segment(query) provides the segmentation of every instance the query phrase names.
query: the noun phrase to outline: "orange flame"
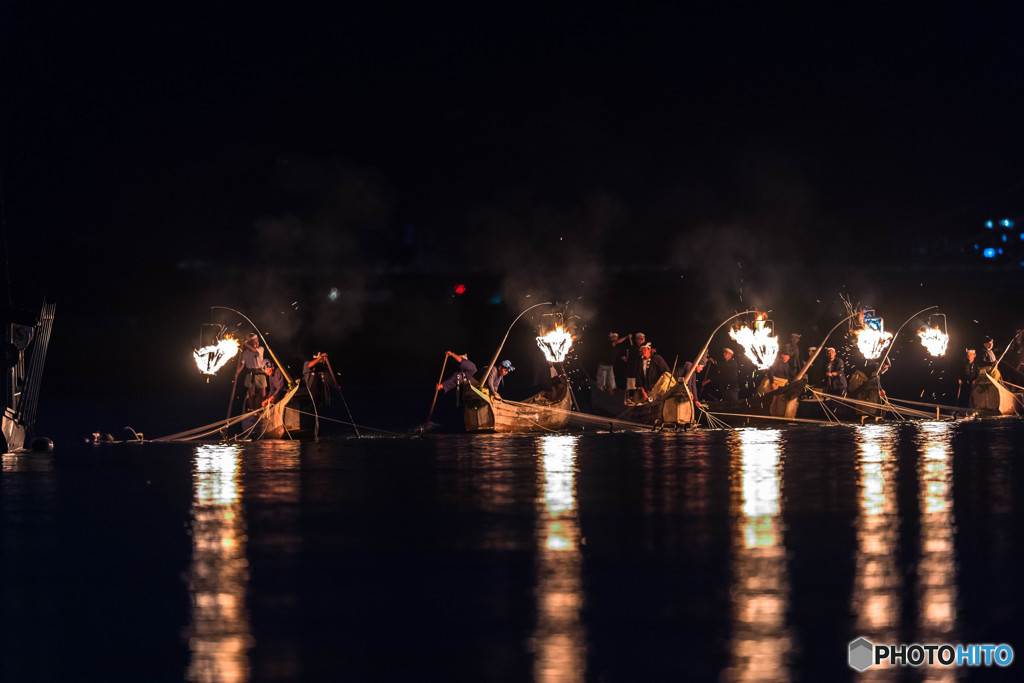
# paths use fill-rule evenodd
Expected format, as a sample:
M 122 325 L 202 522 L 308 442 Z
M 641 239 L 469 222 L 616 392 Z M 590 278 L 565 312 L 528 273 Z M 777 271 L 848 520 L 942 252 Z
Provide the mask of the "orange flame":
M 543 336 L 536 337 L 537 342 L 547 361 L 552 362 L 563 362 L 566 356 L 572 347 L 573 337 L 563 326 L 560 325 Z
M 229 337 L 219 341 L 215 344 L 194 351 L 194 359 L 199 370 L 202 374 L 213 375 L 222 368 L 232 358 L 238 353 L 240 347 L 238 341 Z
M 779 352 L 779 343 L 771 328 L 766 325 L 766 316 L 762 314 L 758 316 L 754 323 L 754 330 L 747 325 L 730 330 L 729 336 L 744 348 L 746 357 L 752 361 L 758 369 L 763 370 L 770 368 L 774 362 Z
M 937 327 L 933 327 L 919 330 L 918 334 L 923 345 L 930 354 L 936 357 L 944 355 L 948 347 L 949 337 Z

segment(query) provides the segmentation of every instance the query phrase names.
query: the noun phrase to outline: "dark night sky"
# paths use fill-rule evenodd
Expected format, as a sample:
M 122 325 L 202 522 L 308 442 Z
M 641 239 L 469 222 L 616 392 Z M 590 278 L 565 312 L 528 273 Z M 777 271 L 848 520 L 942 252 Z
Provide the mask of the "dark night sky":
M 343 287 L 379 291 L 388 287 L 380 273 L 452 273 L 438 276 L 445 288 L 463 273 L 488 272 L 514 308 L 510 289 L 530 288 L 556 271 L 568 281 L 604 282 L 605 289 L 583 292 L 597 308 L 610 280 L 600 274 L 634 267 L 712 271 L 720 260 L 743 264 L 844 264 L 860 261 L 917 262 L 920 245 L 969 241 L 983 219 L 1019 215 L 1023 198 L 1024 13 L 864 11 L 701 14 L 680 6 L 521 10 L 511 4 L 446 11 L 410 3 L 330 6 L 7 2 L 0 9 L 3 211 L 16 299 L 31 307 L 45 293 L 85 335 L 96 335 L 82 320 L 133 319 L 142 308 L 206 315 L 206 306 L 227 300 L 259 310 L 254 298 L 298 301 L 332 277 Z M 357 310 L 339 338 L 367 324 L 365 311 Z

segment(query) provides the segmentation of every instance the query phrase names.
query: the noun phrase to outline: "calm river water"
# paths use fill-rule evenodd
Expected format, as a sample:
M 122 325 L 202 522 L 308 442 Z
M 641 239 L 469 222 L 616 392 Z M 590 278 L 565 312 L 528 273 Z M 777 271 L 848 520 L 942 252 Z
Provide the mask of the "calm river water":
M 861 635 L 876 643 L 1008 643 L 1019 651 L 1024 630 L 1024 454 L 1024 421 L 994 421 L 699 431 L 678 434 L 572 434 L 537 436 L 443 436 L 298 442 L 60 446 L 55 454 L 4 455 L 0 474 L 1 680 L 8 681 L 716 681 L 966 680 L 1023 678 L 1024 660 L 1006 669 L 870 670 L 861 676 L 847 666 L 847 643 Z

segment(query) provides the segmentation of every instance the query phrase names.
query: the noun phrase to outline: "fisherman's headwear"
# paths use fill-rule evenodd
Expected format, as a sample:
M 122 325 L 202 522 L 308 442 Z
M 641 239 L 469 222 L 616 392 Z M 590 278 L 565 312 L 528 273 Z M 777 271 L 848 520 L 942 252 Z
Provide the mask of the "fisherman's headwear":
M 734 356 L 734 352 L 731 348 L 727 347 L 724 347 L 723 350 L 723 354 L 727 353 L 729 354 L 733 354 Z
M 618 334 L 614 332 L 610 332 L 608 336 L 609 340 L 613 341 L 618 339 Z
M 500 367 L 504 369 L 511 374 L 515 369 L 511 362 L 506 359 L 501 362 Z

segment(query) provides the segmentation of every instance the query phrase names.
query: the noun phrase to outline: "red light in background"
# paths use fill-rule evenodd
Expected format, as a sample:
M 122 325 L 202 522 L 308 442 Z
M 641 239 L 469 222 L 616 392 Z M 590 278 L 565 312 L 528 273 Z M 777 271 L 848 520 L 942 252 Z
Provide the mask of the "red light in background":
M 454 290 L 455 294 L 461 294 L 465 293 L 467 287 L 463 284 L 458 284 L 454 286 Z

